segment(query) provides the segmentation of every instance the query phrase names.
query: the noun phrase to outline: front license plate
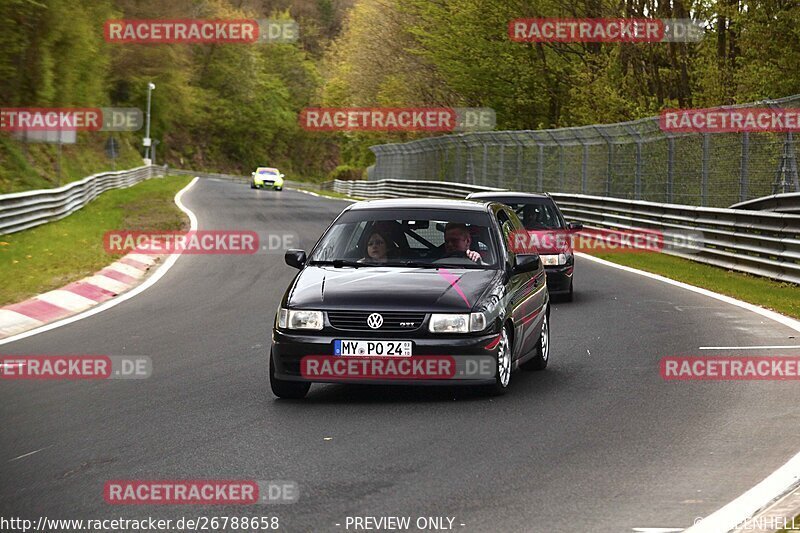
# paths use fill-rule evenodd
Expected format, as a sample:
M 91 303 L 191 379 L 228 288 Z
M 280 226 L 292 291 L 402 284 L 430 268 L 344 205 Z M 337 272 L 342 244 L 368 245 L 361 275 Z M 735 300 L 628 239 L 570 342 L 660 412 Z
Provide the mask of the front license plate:
M 412 353 L 412 341 L 382 341 L 360 340 L 334 340 L 334 356 L 362 356 L 369 357 L 373 356 L 404 357 L 411 357 Z

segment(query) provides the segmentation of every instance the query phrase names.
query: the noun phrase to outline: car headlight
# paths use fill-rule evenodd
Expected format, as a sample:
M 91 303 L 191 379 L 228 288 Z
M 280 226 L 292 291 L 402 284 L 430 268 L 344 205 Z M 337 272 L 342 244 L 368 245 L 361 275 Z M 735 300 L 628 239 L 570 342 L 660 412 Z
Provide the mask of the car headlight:
M 429 331 L 433 333 L 465 333 L 478 331 L 482 331 L 486 326 L 486 319 L 484 313 L 478 312 L 469 314 L 432 314 L 429 323 Z
M 293 330 L 323 330 L 323 315 L 321 311 L 295 310 L 280 309 L 278 316 L 278 327 Z
M 540 255 L 543 265 L 548 266 L 559 266 L 566 265 L 568 261 L 572 254 L 560 253 L 562 254 L 548 254 Z

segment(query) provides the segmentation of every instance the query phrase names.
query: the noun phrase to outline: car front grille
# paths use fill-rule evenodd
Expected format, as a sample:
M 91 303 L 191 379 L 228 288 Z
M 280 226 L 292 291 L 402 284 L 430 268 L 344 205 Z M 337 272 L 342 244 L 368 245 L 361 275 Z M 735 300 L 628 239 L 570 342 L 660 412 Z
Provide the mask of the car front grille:
M 327 311 L 328 319 L 332 326 L 337 329 L 347 331 L 372 331 L 379 332 L 390 331 L 394 332 L 399 331 L 413 331 L 419 329 L 425 318 L 425 313 L 403 312 L 376 312 L 383 317 L 383 323 L 380 328 L 373 329 L 367 323 L 367 319 L 374 311 Z

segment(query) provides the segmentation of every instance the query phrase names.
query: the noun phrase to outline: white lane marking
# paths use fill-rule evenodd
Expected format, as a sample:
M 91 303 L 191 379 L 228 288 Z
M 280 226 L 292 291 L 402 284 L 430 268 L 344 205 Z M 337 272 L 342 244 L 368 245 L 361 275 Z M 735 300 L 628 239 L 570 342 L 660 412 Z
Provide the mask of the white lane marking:
M 728 532 L 767 505 L 793 488 L 800 480 L 800 453 L 797 453 L 794 457 L 755 486 L 731 502 L 701 520 L 696 520 L 694 525 L 687 529 L 685 533 L 713 533 Z M 591 261 L 621 270 L 653 279 L 725 302 L 756 313 L 786 326 L 796 331 L 800 331 L 800 321 L 740 300 L 658 275 L 617 264 L 579 252 L 575 254 Z
M 699 347 L 699 350 L 760 350 L 783 349 L 800 349 L 800 345 L 772 345 L 770 346 L 736 346 L 724 347 L 720 346 L 716 347 Z
M 134 297 L 143 292 L 156 283 L 169 271 L 181 255 L 170 255 L 164 263 L 143 283 L 132 290 L 84 312 L 19 334 L 5 339 L 0 340 L 0 345 L 10 343 L 67 325 L 100 313 Z M 178 208 L 190 218 L 190 230 L 196 231 L 198 226 L 197 216 L 182 203 L 181 198 L 200 178 L 196 177 L 174 196 L 174 201 Z
M 306 194 L 325 199 L 332 200 L 336 200 L 349 202 L 354 203 L 358 202 L 358 200 L 354 200 L 345 198 L 339 198 L 327 196 L 319 194 L 309 191 L 305 190 L 286 187 L 287 189 Z
M 667 278 L 659 275 L 625 266 L 614 263 L 580 252 L 576 252 L 576 255 L 597 263 L 621 270 L 640 275 L 692 291 L 756 313 L 760 315 L 782 324 L 796 331 L 800 332 L 800 321 L 796 320 L 792 318 L 764 308 L 727 296 L 705 289 Z
M 54 445 L 50 445 L 40 449 L 21 455 L 10 460 L 7 462 L 13 462 L 26 457 L 30 456 L 39 452 L 47 449 L 53 446 Z

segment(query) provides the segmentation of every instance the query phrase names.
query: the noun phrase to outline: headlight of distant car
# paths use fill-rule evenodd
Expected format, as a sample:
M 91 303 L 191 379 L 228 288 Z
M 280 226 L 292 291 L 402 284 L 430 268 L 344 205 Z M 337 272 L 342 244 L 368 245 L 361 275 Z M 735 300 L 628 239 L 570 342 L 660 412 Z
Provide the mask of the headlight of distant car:
M 319 330 L 323 329 L 323 315 L 321 311 L 295 310 L 280 309 L 278 317 L 278 328 L 298 330 Z
M 540 255 L 543 265 L 548 266 L 559 266 L 567 264 L 568 260 L 571 258 L 571 254 L 562 253 L 560 254 L 548 254 Z
M 432 314 L 429 323 L 429 331 L 433 333 L 465 333 L 478 331 L 482 331 L 486 326 L 486 319 L 484 313 L 478 312 L 469 314 Z

